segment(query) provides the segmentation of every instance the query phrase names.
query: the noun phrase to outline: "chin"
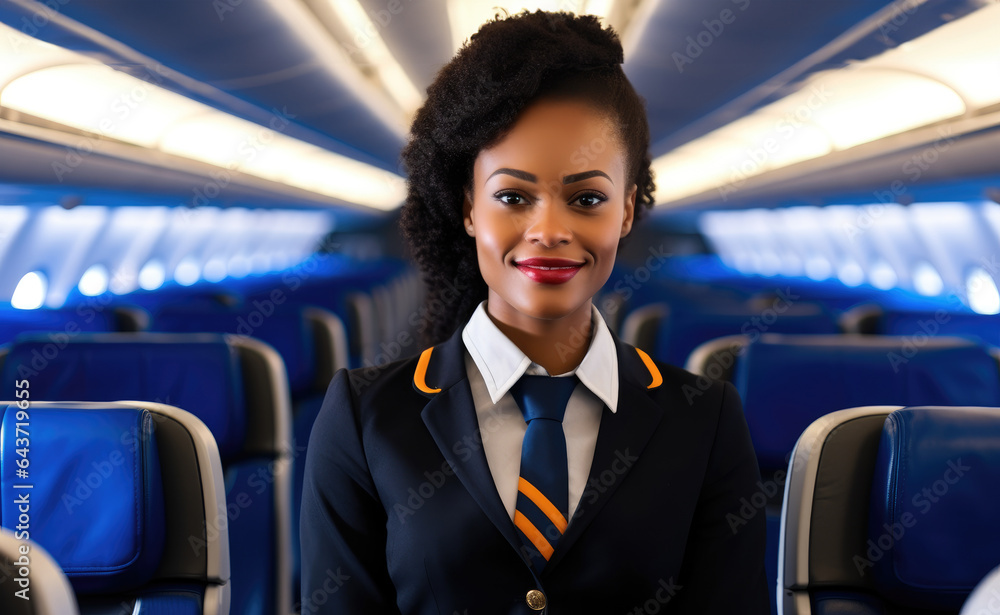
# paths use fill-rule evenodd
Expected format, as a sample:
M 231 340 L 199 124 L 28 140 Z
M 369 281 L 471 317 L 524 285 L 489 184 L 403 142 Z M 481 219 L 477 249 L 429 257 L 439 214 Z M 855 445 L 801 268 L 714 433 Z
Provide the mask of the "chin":
M 583 308 L 586 302 L 557 302 L 551 301 L 542 305 L 536 304 L 529 306 L 524 306 L 524 309 L 519 309 L 524 314 L 536 318 L 544 320 L 557 320 L 568 316 Z

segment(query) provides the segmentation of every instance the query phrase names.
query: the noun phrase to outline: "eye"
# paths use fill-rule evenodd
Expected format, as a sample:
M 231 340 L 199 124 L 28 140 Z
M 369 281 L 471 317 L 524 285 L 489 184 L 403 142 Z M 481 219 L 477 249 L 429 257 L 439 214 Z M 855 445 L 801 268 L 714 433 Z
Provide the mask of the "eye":
M 593 192 L 581 194 L 575 201 L 585 208 L 592 208 L 607 200 L 605 196 L 599 193 Z
M 521 205 L 526 203 L 526 199 L 521 195 L 516 192 L 509 191 L 507 192 L 499 192 L 494 196 L 503 203 L 512 206 Z

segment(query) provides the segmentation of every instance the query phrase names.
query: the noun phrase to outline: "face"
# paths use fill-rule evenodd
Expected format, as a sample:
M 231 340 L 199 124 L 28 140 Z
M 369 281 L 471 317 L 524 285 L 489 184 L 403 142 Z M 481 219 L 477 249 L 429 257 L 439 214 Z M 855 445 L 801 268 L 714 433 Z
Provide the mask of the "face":
M 573 315 L 590 319 L 590 301 L 611 275 L 619 240 L 631 230 L 637 186 L 626 182 L 626 154 L 614 132 L 614 121 L 583 103 L 571 101 L 544 100 L 527 107 L 505 138 L 480 152 L 474 164 L 472 192 L 465 195 L 465 231 L 475 238 L 480 269 L 489 290 L 489 312 L 496 318 L 511 325 L 526 324 L 531 320 L 553 320 Z

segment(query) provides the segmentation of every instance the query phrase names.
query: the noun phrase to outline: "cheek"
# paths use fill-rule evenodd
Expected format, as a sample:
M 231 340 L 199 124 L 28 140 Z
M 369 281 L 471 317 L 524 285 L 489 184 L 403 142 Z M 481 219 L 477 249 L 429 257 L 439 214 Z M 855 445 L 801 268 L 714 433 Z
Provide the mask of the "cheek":
M 475 239 L 478 262 L 480 271 L 485 281 L 489 283 L 491 279 L 496 279 L 496 276 L 501 275 L 505 267 L 505 256 L 509 250 L 502 234 L 498 234 L 495 228 L 486 229 L 485 225 L 478 228 Z
M 590 234 L 591 239 L 590 244 L 597 256 L 606 260 L 610 258 L 612 263 L 617 252 L 620 239 L 620 233 L 619 231 L 621 223 L 620 219 L 610 217 L 601 223 L 598 227 L 593 229 L 594 232 Z

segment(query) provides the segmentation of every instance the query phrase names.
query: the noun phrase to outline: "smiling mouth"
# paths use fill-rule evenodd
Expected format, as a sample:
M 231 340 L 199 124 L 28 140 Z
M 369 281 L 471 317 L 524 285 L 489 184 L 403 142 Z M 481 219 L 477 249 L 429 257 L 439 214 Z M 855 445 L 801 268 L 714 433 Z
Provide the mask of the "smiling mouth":
M 583 267 L 584 263 L 567 259 L 545 258 L 530 258 L 514 262 L 516 268 L 533 281 L 544 284 L 562 284 L 573 278 L 579 270 Z

